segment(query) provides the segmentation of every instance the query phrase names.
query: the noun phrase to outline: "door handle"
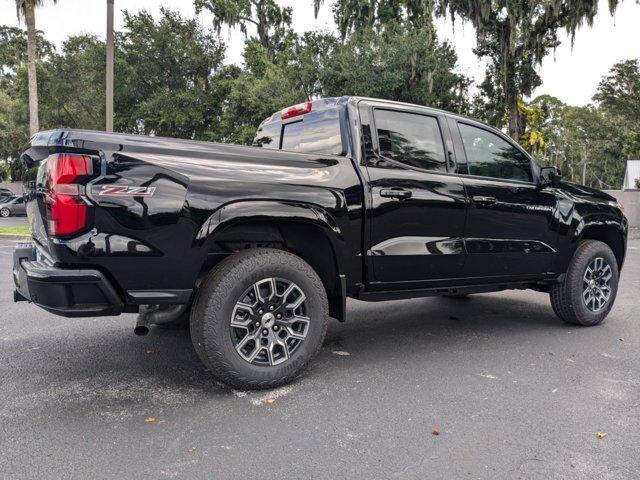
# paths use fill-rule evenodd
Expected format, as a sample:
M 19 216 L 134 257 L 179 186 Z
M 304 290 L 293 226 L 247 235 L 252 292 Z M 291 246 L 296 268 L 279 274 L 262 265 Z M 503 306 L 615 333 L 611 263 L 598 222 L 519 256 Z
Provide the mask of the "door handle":
M 487 205 L 493 204 L 497 202 L 497 200 L 495 197 L 487 196 L 473 196 L 472 198 L 473 202 L 478 204 Z
M 380 196 L 383 197 L 402 199 L 406 199 L 412 197 L 412 191 L 405 189 L 399 188 L 394 189 L 380 189 Z

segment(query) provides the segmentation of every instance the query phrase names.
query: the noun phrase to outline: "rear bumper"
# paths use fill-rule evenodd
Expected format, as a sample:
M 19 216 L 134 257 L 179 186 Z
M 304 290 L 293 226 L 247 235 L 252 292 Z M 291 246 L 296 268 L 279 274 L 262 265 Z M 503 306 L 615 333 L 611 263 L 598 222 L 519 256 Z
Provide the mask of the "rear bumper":
M 55 267 L 37 258 L 36 247 L 32 244 L 19 244 L 14 251 L 13 266 L 13 276 L 16 289 L 14 296 L 15 301 L 30 301 L 49 312 L 66 317 L 83 317 L 117 315 L 123 311 L 124 306 L 122 300 L 108 279 L 99 270 L 85 269 L 66 269 Z

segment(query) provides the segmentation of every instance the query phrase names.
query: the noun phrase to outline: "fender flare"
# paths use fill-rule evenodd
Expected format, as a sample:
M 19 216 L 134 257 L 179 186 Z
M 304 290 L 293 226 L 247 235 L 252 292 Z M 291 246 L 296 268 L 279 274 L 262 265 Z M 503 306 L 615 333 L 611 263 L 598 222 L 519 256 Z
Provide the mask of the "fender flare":
M 581 218 L 573 233 L 571 240 L 574 251 L 578 244 L 584 237 L 585 233 L 593 229 L 605 229 L 611 232 L 615 232 L 615 236 L 620 236 L 613 241 L 617 242 L 619 240 L 620 244 L 610 245 L 618 261 L 619 268 L 622 268 L 626 255 L 628 227 L 628 223 L 624 217 L 621 219 L 612 214 L 592 213 Z M 620 247 L 619 251 L 616 247 Z
M 582 239 L 584 232 L 591 228 L 596 227 L 602 228 L 603 227 L 614 229 L 616 230 L 624 237 L 626 230 L 625 225 L 618 220 L 615 216 L 601 213 L 592 213 L 582 217 L 574 229 L 572 237 L 572 242 L 576 244 Z
M 320 228 L 329 241 L 334 254 L 338 274 L 343 273 L 343 253 L 346 247 L 343 233 L 332 215 L 320 206 L 314 204 L 276 200 L 243 200 L 226 204 L 214 211 L 201 227 L 194 240 L 194 245 L 206 248 L 214 242 L 218 234 L 231 226 L 241 223 L 256 221 L 281 221 L 305 223 Z

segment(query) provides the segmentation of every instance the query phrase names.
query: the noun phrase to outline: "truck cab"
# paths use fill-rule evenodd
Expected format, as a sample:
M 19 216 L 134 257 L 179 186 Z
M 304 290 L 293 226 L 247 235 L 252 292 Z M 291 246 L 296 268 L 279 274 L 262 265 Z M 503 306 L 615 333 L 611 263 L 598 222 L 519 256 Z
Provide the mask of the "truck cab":
M 533 288 L 545 290 L 566 270 L 578 241 L 589 238 L 605 240 L 613 251 L 621 269 L 626 249 L 626 220 L 614 198 L 597 190 L 560 181 L 557 169 L 542 169 L 526 151 L 501 132 L 473 119 L 431 108 L 382 100 L 356 97 L 344 97 L 305 103 L 274 114 L 260 125 L 253 145 L 276 149 L 349 155 L 362 176 L 366 217 L 363 239 L 366 276 L 359 298 L 397 298 L 403 291 L 446 294 L 508 288 Z M 600 210 L 613 221 L 608 229 L 604 220 L 584 223 L 585 218 Z M 329 134 L 316 141 L 317 131 L 334 132 L 332 144 L 326 144 Z

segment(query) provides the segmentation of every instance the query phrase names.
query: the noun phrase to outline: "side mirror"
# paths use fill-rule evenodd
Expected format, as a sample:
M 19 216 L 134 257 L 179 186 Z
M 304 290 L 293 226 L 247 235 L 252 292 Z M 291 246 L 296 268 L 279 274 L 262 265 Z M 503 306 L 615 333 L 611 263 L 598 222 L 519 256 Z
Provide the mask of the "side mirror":
M 540 169 L 538 181 L 538 187 L 543 188 L 549 186 L 556 186 L 560 183 L 561 177 L 561 173 L 559 169 L 553 166 L 547 167 L 541 167 Z

